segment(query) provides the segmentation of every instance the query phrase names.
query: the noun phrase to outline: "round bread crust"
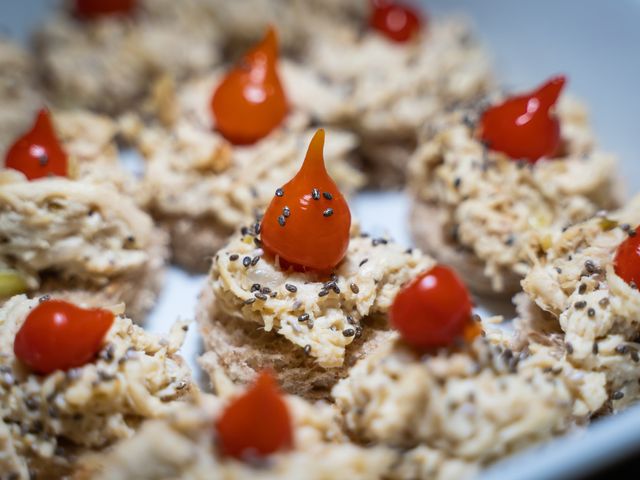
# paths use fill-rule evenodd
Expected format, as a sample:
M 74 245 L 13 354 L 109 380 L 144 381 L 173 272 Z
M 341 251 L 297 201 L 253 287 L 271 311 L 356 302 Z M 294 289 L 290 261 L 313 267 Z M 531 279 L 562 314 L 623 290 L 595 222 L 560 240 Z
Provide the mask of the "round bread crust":
M 194 273 L 206 273 L 211 265 L 211 259 L 228 240 L 233 231 L 218 224 L 215 218 L 209 217 L 200 217 L 196 218 L 164 216 L 156 218 L 158 225 L 169 233 L 170 239 L 171 257 L 174 263 Z
M 54 297 L 63 298 L 82 305 L 93 307 L 104 307 L 124 302 L 127 314 L 135 323 L 143 324 L 148 313 L 154 306 L 164 281 L 165 267 L 169 254 L 167 233 L 155 227 L 148 250 L 150 260 L 145 264 L 145 268 L 128 276 L 123 276 L 112 278 L 106 286 L 94 286 L 88 285 L 84 282 L 71 283 L 67 280 L 57 278 L 53 275 L 43 281 L 40 289 L 34 295 L 50 295 Z
M 453 267 L 462 277 L 469 288 L 475 293 L 482 296 L 504 299 L 510 298 L 519 291 L 521 278 L 515 273 L 505 269 L 502 273 L 504 289 L 500 292 L 493 290 L 491 279 L 484 272 L 485 264 L 470 252 L 453 243 L 445 237 L 446 227 L 446 214 L 444 210 L 413 198 L 410 209 L 410 227 L 414 243 L 420 249 L 436 258 L 439 262 Z
M 394 332 L 388 329 L 385 318 L 369 319 L 364 322 L 362 336 L 349 345 L 343 367 L 326 369 L 317 364 L 312 357 L 305 354 L 303 350 L 275 332 L 264 331 L 261 326 L 256 323 L 233 318 L 216 312 L 214 295 L 211 289 L 204 289 L 200 296 L 196 316 L 207 353 L 200 360 L 202 367 L 209 375 L 213 375 L 213 369 L 221 367 L 226 375 L 235 383 L 244 384 L 251 382 L 258 371 L 267 368 L 273 369 L 283 390 L 288 393 L 298 395 L 311 400 L 329 399 L 331 389 L 337 381 L 347 376 L 351 367 L 360 359 L 372 352 L 395 336 Z

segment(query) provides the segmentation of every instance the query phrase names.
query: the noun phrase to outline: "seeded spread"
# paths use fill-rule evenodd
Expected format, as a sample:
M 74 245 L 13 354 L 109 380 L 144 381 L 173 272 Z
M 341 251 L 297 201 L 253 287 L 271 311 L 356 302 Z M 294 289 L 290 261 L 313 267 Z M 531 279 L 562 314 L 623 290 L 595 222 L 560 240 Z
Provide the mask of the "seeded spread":
M 563 153 L 557 158 L 540 161 L 533 166 L 513 161 L 498 153 L 487 150 L 474 136 L 475 122 L 473 115 L 457 112 L 446 117 L 433 132 L 427 128 L 423 141 L 413 156 L 410 165 L 410 189 L 413 196 L 412 227 L 415 240 L 419 246 L 433 253 L 441 262 L 451 264 L 465 274 L 471 287 L 482 292 L 498 292 L 503 294 L 517 291 L 519 278 L 529 269 L 529 247 L 533 233 L 544 236 L 592 215 L 598 210 L 616 205 L 618 198 L 614 157 L 594 148 L 584 109 L 573 101 L 560 102 L 558 113 L 562 127 Z
M 76 181 L 58 177 L 45 178 L 27 182 L 19 172 L 5 170 L 0 173 L 0 267 L 4 282 L 18 282 L 22 287 L 18 292 L 58 293 L 82 303 L 94 305 L 125 302 L 135 320 L 142 321 L 145 312 L 153 305 L 161 284 L 163 267 L 166 256 L 166 240 L 163 233 L 154 228 L 149 216 L 137 208 L 133 201 L 108 186 L 95 185 L 88 181 Z
M 177 3 L 171 0 L 139 0 L 135 13 L 88 20 L 77 19 L 71 11 L 62 11 L 42 25 L 35 37 L 35 46 L 41 71 L 50 94 L 57 106 L 81 106 L 111 113 L 120 113 L 143 101 L 155 79 L 165 76 L 179 80 L 212 67 L 219 61 L 218 31 L 213 21 L 213 11 L 206 0 L 188 0 Z
M 361 36 L 357 30 L 348 30 L 329 37 L 319 36 L 310 48 L 311 66 L 331 80 L 333 84 L 348 88 L 349 94 L 345 100 L 346 120 L 350 127 L 359 132 L 362 138 L 362 150 L 370 165 L 374 183 L 385 185 L 400 184 L 410 154 L 414 149 L 418 132 L 423 125 L 432 123 L 437 117 L 453 107 L 474 102 L 492 86 L 492 77 L 485 52 L 471 37 L 469 25 L 461 19 L 453 18 L 432 22 L 417 41 L 401 44 L 394 43 L 374 32 L 369 32 Z
M 396 339 L 358 363 L 346 378 L 338 383 L 332 391 L 337 407 L 342 411 L 344 426 L 351 437 L 369 445 L 387 445 L 407 451 L 397 468 L 399 478 L 467 478 L 479 468 L 515 451 L 552 437 L 570 427 L 572 400 L 569 389 L 562 381 L 539 369 L 518 370 L 519 355 L 479 337 L 471 345 L 419 356 Z
M 78 455 L 90 451 L 97 451 L 120 439 L 130 437 L 143 419 L 160 417 L 169 413 L 175 400 L 190 397 L 194 389 L 188 369 L 176 352 L 181 346 L 186 329 L 186 324 L 176 324 L 167 338 L 160 338 L 145 332 L 124 315 L 117 316 L 105 339 L 104 347 L 93 362 L 66 372 L 58 371 L 45 376 L 34 375 L 14 357 L 13 344 L 15 336 L 30 310 L 38 303 L 37 299 L 30 300 L 22 295 L 11 298 L 0 309 L 0 442 L 3 447 L 0 457 L 0 471 L 9 478 L 30 479 L 29 473 L 59 478 L 69 473 Z
M 243 463 L 217 454 L 213 425 L 223 403 L 220 399 L 207 396 L 196 406 L 186 405 L 168 419 L 147 421 L 135 436 L 118 444 L 110 453 L 86 458 L 76 478 L 108 479 L 123 478 L 135 478 L 140 480 L 161 478 L 187 479 L 191 478 L 234 479 L 294 479 L 307 478 L 317 480 L 335 479 L 337 472 L 346 478 L 359 479 L 376 479 L 389 469 L 396 456 L 395 452 L 385 448 L 363 448 L 350 444 L 335 424 L 332 407 L 324 403 L 310 404 L 296 397 L 287 397 L 287 403 L 292 414 L 294 426 L 294 450 L 273 455 L 261 461 Z
M 615 411 L 623 408 L 638 398 L 639 392 L 638 379 L 640 375 L 637 337 L 640 331 L 638 324 L 638 312 L 640 308 L 640 293 L 616 274 L 613 268 L 613 258 L 618 247 L 634 230 L 640 221 L 639 211 L 640 197 L 636 197 L 621 210 L 597 216 L 553 236 L 547 249 L 537 257 L 533 267 L 523 282 L 523 288 L 535 304 L 548 314 L 556 328 L 556 354 L 563 365 L 590 372 L 599 377 L 599 388 L 583 395 L 591 400 L 589 405 L 592 413 L 608 404 Z
M 233 237 L 218 253 L 211 270 L 206 288 L 213 289 L 219 314 L 232 316 L 240 321 L 250 321 L 262 326 L 267 331 L 274 330 L 294 344 L 296 348 L 307 349 L 320 365 L 326 368 L 339 367 L 344 359 L 345 351 L 360 329 L 366 328 L 366 317 L 385 314 L 399 287 L 420 272 L 432 267 L 434 262 L 417 250 L 409 251 L 387 240 L 360 236 L 355 232 L 351 239 L 346 257 L 331 276 L 324 278 L 319 275 L 279 269 L 270 258 L 263 257 L 264 252 L 255 241 L 257 237 L 248 232 Z
M 0 97 L 3 107 L 0 111 L 0 158 L 4 158 L 6 149 L 10 147 L 14 140 L 24 129 L 28 128 L 30 122 L 37 109 L 42 105 L 42 97 L 37 91 L 36 77 L 32 58 L 16 44 L 12 43 L 0 37 Z

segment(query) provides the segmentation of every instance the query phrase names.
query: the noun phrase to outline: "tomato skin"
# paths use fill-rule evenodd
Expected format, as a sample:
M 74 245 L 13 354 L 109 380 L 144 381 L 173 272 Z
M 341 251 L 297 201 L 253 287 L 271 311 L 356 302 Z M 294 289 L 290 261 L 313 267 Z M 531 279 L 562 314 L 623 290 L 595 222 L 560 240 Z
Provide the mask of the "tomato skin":
M 260 373 L 253 385 L 248 388 L 245 392 L 230 402 L 215 423 L 215 429 L 218 435 L 220 450 L 224 454 L 241 460 L 256 456 L 263 457 L 279 451 L 292 449 L 294 444 L 292 423 L 289 410 L 285 400 L 279 390 L 272 374 L 268 370 Z
M 278 47 L 275 30 L 270 28 L 262 42 L 245 55 L 242 63 L 230 70 L 217 87 L 211 99 L 210 106 L 218 132 L 234 145 L 251 145 L 266 136 L 283 122 L 289 110 L 287 99 L 277 69 Z
M 8 150 L 5 159 L 5 167 L 20 171 L 30 180 L 51 176 L 67 176 L 67 157 L 55 133 L 49 113 L 46 109 L 41 109 L 38 113 L 34 124 L 31 129 L 19 138 L 15 142 Z
M 304 270 L 312 270 L 323 272 L 331 270 L 344 258 L 349 244 L 351 219 L 349 206 L 336 185 L 326 171 L 323 158 L 324 130 L 320 129 L 316 133 L 310 143 L 303 165 L 294 178 L 282 187 L 280 197 L 277 192 L 266 211 L 261 223 L 261 239 L 265 250 L 272 255 L 277 256 L 288 264 L 300 267 Z M 285 212 L 288 208 L 289 216 Z
M 501 152 L 515 160 L 524 160 L 530 163 L 535 163 L 543 157 L 553 157 L 559 150 L 561 143 L 560 121 L 552 109 L 555 105 L 567 80 L 563 75 L 552 78 L 533 92 L 509 98 L 500 104 L 489 108 L 483 113 L 480 122 L 480 137 L 488 146 L 492 150 Z
M 640 287 L 640 225 L 634 231 L 635 233 L 624 240 L 617 248 L 614 258 L 614 272 L 628 284 L 634 283 L 636 287 Z
M 420 350 L 449 346 L 458 338 L 469 340 L 468 335 L 472 332 L 468 328 L 470 324 L 472 315 L 472 300 L 466 287 L 454 271 L 445 266 L 436 265 L 432 269 L 422 273 L 402 288 L 395 298 L 390 311 L 390 320 L 392 327 L 398 330 L 403 340 L 408 344 Z
M 75 0 L 73 10 L 76 16 L 86 19 L 93 19 L 106 16 L 121 15 L 126 15 L 134 11 L 137 5 L 137 0 Z
M 383 35 L 388 39 L 397 43 L 404 43 L 413 39 L 423 30 L 426 19 L 415 9 L 407 5 L 391 0 L 372 0 L 372 10 L 369 22 L 370 27 Z
M 35 373 L 46 375 L 57 370 L 66 370 L 82 366 L 92 360 L 101 348 L 106 334 L 113 324 L 114 316 L 111 311 L 100 309 L 84 309 L 63 300 L 48 300 L 40 303 L 31 310 L 15 337 L 14 344 L 14 352 L 17 358 Z

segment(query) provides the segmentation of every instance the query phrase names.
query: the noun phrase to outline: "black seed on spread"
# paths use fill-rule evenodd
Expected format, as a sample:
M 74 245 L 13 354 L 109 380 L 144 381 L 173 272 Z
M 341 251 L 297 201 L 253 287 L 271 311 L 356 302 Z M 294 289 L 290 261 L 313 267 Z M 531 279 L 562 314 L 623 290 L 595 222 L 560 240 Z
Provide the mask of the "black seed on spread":
M 39 303 L 41 303 L 50 300 L 50 298 L 51 298 L 49 294 L 46 294 L 38 298 Z
M 635 230 L 629 230 L 628 233 L 629 237 L 635 237 L 636 234 Z
M 332 215 L 333 215 L 333 210 L 332 208 L 328 208 L 322 212 L 324 217 L 328 217 Z
M 590 307 L 587 311 L 587 315 L 590 317 L 594 317 L 595 315 L 595 309 L 591 308 Z
M 261 290 L 261 292 L 266 295 L 272 294 L 271 293 L 271 289 L 268 287 L 263 287 Z
M 588 272 L 586 273 L 592 274 L 598 271 L 598 269 L 597 267 L 592 260 L 586 260 L 584 266 L 585 264 L 585 270 Z
M 594 342 L 592 346 L 592 353 L 597 355 L 599 351 L 598 343 L 596 342 Z
M 49 159 L 47 154 L 45 153 L 43 153 L 38 156 L 38 161 L 41 167 L 42 165 L 43 167 L 47 165 Z
M 587 286 L 586 284 L 582 283 L 581 283 L 578 289 L 578 293 L 580 294 L 584 294 L 586 292 Z
M 328 192 L 323 192 L 323 194 L 322 194 L 324 198 L 328 200 L 332 200 L 333 198 L 333 196 Z
M 312 329 L 314 327 L 314 323 L 312 319 L 310 319 L 307 321 L 307 325 L 309 329 Z
M 258 255 L 254 257 L 253 258 L 251 261 L 251 265 L 254 266 L 258 263 L 261 257 Z
M 575 309 L 581 309 L 585 308 L 587 304 L 586 301 L 579 301 L 574 304 Z
M 340 294 L 340 289 L 337 284 L 334 284 L 332 287 L 333 291 L 337 294 Z
M 407 254 L 411 255 L 413 252 L 413 248 L 407 248 L 404 253 Z
M 351 337 L 355 335 L 355 330 L 352 328 L 348 328 L 342 331 L 344 337 Z
M 513 235 L 509 235 L 505 241 L 505 245 L 509 246 L 513 245 L 515 241 L 515 237 Z
M 286 289 L 287 290 L 292 293 L 298 292 L 297 291 L 297 287 L 294 285 L 288 283 L 284 285 Z
M 261 241 L 258 237 L 254 237 L 254 240 L 253 238 L 254 243 L 257 247 L 261 247 L 262 246 L 262 242 Z
M 254 226 L 254 231 L 256 235 L 260 234 L 261 230 L 261 224 L 258 222 L 256 222 Z
M 300 322 L 304 322 L 308 320 L 309 320 L 310 317 L 308 313 L 303 313 L 305 314 L 301 314 L 298 318 L 299 323 Z
M 246 227 L 242 227 L 241 230 L 240 229 L 242 235 L 244 236 L 248 235 L 249 231 L 250 230 Z
M 320 290 L 318 294 L 319 297 L 323 297 L 327 295 L 328 295 L 329 291 L 326 289 L 324 288 Z
M 277 188 L 275 192 L 275 195 L 278 197 L 282 197 L 284 194 L 284 190 L 281 188 Z
M 237 254 L 232 254 L 231 256 L 230 254 L 229 260 L 231 261 L 235 261 L 239 259 L 239 255 Z
M 355 336 L 355 338 L 360 338 L 362 334 L 362 328 L 360 327 L 356 327 Z
M 350 286 L 351 291 L 355 294 L 358 294 L 359 292 L 359 288 L 357 284 L 353 283 L 351 283 Z
M 629 284 L 631 288 L 635 290 L 636 289 L 638 288 L 636 283 L 634 282 L 636 281 L 631 281 Z
M 573 352 L 574 351 L 573 346 L 570 342 L 566 342 L 565 345 L 568 355 L 569 354 L 570 356 Z
M 623 354 L 625 354 L 629 351 L 628 346 L 623 344 L 620 344 L 615 347 L 615 351 L 619 354 L 625 355 Z
M 631 350 L 630 355 L 631 359 L 636 363 L 637 363 L 640 361 L 640 357 L 637 350 Z
M 251 292 L 260 291 L 261 287 L 262 286 L 258 283 L 253 283 L 250 289 Z
M 600 307 L 605 308 L 609 305 L 609 300 L 607 297 L 603 297 L 605 298 L 600 299 L 598 303 L 599 303 Z
M 368 259 L 366 258 L 364 259 L 359 263 L 359 267 L 361 267 L 366 263 L 368 262 Z
M 242 261 L 243 265 L 246 267 L 248 267 L 251 263 L 251 257 L 247 256 L 245 256 Z
M 285 217 L 281 215 L 281 216 L 277 217 L 279 218 L 277 219 L 280 226 L 283 227 L 285 226 L 286 221 Z
M 249 305 L 254 303 L 256 300 L 256 298 L 249 298 L 244 301 L 245 306 L 246 305 Z
M 318 189 L 316 188 L 315 187 L 312 191 L 312 198 L 315 200 L 319 200 L 320 198 L 320 193 Z
M 267 300 L 268 297 L 264 294 L 260 292 L 256 292 L 254 295 L 256 298 L 264 301 Z
M 283 215 L 286 219 L 287 218 L 290 216 L 291 212 L 289 207 L 287 206 L 286 205 L 283 209 Z
M 372 244 L 374 247 L 380 244 L 387 244 L 388 242 L 389 241 L 383 238 L 374 238 L 376 239 L 372 239 Z
M 621 391 L 619 390 L 613 393 L 611 398 L 614 400 L 619 400 L 623 398 L 624 397 L 624 393 Z
M 356 323 L 352 316 L 348 315 L 346 318 L 347 322 L 352 325 L 354 325 Z
M 307 344 L 304 348 L 304 352 L 306 355 L 310 355 L 311 349 L 311 345 Z
M 456 177 L 454 180 L 453 185 L 455 189 L 459 188 L 459 187 L 461 183 L 461 179 L 460 177 Z

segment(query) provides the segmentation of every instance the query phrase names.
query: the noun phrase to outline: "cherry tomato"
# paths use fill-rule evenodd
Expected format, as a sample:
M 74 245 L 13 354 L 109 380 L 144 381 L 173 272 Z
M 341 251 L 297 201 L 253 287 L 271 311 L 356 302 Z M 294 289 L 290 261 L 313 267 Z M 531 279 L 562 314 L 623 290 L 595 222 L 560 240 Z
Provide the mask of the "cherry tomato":
M 344 257 L 348 248 L 351 217 L 348 204 L 325 169 L 323 154 L 325 132 L 321 129 L 316 132 L 310 144 L 303 165 L 293 179 L 276 191 L 275 195 L 267 209 L 261 224 L 261 239 L 265 250 L 292 265 L 316 271 L 328 271 L 335 267 Z
M 566 82 L 565 76 L 559 76 L 551 79 L 533 92 L 509 98 L 502 103 L 486 110 L 481 117 L 480 126 L 480 136 L 490 149 L 501 152 L 516 160 L 525 160 L 531 163 L 536 163 L 541 157 L 551 157 L 557 153 L 561 144 L 560 123 L 553 109 Z
M 137 0 L 75 0 L 74 13 L 79 17 L 87 19 L 92 19 L 105 16 L 120 15 L 126 15 L 131 13 L 135 8 L 137 4 Z
M 114 320 L 113 312 L 101 309 L 84 309 L 63 300 L 51 300 L 41 302 L 31 310 L 17 334 L 14 341 L 14 352 L 16 357 L 36 373 L 47 374 L 57 370 L 66 370 L 84 365 L 92 360 L 101 348 L 106 334 L 111 327 Z
M 67 176 L 67 157 L 59 142 L 54 130 L 49 113 L 45 108 L 38 113 L 33 127 L 16 141 L 8 150 L 5 160 L 5 167 L 21 171 L 30 180 L 50 176 Z
M 614 257 L 614 271 L 619 276 L 628 284 L 634 283 L 636 287 L 640 287 L 640 226 L 635 229 L 635 235 L 630 236 L 621 243 L 618 247 Z
M 249 458 L 253 456 L 263 457 L 282 450 L 287 450 L 293 448 L 293 430 L 291 418 L 286 402 L 279 390 L 272 374 L 268 371 L 263 371 L 259 375 L 254 384 L 241 395 L 230 402 L 217 420 L 215 426 L 218 435 L 220 447 L 223 454 L 240 459 Z
M 399 43 L 403 43 L 411 40 L 418 35 L 423 27 L 424 20 L 417 10 L 405 4 L 391 0 L 372 0 L 372 12 L 369 21 L 370 27 L 379 32 L 392 41 Z
M 245 55 L 242 63 L 231 70 L 217 87 L 211 100 L 211 109 L 218 131 L 229 141 L 238 145 L 252 144 L 266 136 L 282 123 L 288 112 L 287 100 L 277 70 L 278 45 L 275 31 L 271 27 L 262 42 Z
M 430 270 L 422 273 L 401 289 L 394 300 L 390 312 L 390 324 L 399 332 L 406 343 L 421 350 L 450 346 L 458 337 L 470 341 L 479 331 L 472 319 L 472 302 L 469 292 L 455 272 L 446 266 L 437 265 Z

